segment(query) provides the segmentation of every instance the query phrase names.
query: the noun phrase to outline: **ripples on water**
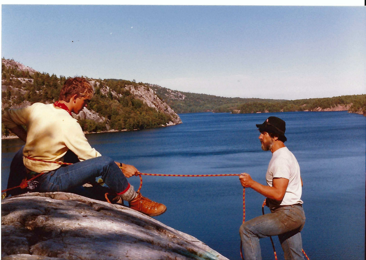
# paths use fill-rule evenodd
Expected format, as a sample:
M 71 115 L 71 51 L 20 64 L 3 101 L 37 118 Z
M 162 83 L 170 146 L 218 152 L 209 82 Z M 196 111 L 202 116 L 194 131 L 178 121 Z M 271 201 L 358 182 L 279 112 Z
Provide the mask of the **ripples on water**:
M 178 126 L 134 132 L 88 135 L 89 143 L 103 154 L 122 162 L 134 165 L 142 172 L 172 174 L 218 174 L 247 172 L 256 180 L 265 184 L 264 176 L 272 153 L 261 151 L 257 130 L 254 124 L 262 123 L 269 115 L 279 116 L 287 122 L 287 145 L 297 158 L 300 164 L 304 186 L 303 193 L 304 207 L 307 219 L 303 234 L 304 249 L 311 259 L 364 259 L 365 209 L 365 117 L 345 112 L 298 112 L 296 113 L 254 114 L 239 115 L 206 113 L 180 115 L 184 123 Z M 167 212 L 156 219 L 166 224 L 196 237 L 230 259 L 240 259 L 239 248 L 240 240 L 238 230 L 242 220 L 242 189 L 237 177 L 188 178 L 144 176 L 143 194 L 152 199 L 166 204 L 168 208 Z M 23 143 L 18 140 L 2 140 L 2 189 L 5 189 L 11 158 L 15 152 Z M 250 219 L 261 214 L 261 207 L 264 197 L 247 188 L 246 195 L 246 218 Z M 261 240 L 263 259 L 274 259 L 269 238 Z M 279 259 L 283 258 L 282 250 L 276 238 L 275 241 Z M 139 185 L 138 178 L 133 177 L 129 180 L 135 187 Z

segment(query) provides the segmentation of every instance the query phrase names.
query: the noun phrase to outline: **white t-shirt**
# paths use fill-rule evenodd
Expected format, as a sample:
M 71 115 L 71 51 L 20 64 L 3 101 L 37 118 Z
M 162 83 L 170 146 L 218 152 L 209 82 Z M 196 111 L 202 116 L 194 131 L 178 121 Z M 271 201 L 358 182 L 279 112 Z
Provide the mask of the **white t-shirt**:
M 285 178 L 289 180 L 288 186 L 285 193 L 284 197 L 280 205 L 284 205 L 303 204 L 303 201 L 301 200 L 302 190 L 300 171 L 300 167 L 297 160 L 291 151 L 286 147 L 284 147 L 279 149 L 274 152 L 270 161 L 266 175 L 266 181 L 268 185 L 272 187 L 273 178 Z M 270 201 L 273 202 L 273 200 Z

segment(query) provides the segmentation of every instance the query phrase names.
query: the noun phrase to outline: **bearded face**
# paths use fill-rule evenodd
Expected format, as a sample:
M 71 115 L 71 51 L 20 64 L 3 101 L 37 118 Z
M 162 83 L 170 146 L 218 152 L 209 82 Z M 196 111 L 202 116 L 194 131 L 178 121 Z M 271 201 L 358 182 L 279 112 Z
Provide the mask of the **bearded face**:
M 267 151 L 271 150 L 272 146 L 273 146 L 274 140 L 268 133 L 269 132 L 262 132 L 259 137 L 260 143 L 261 141 L 261 146 L 262 150 Z

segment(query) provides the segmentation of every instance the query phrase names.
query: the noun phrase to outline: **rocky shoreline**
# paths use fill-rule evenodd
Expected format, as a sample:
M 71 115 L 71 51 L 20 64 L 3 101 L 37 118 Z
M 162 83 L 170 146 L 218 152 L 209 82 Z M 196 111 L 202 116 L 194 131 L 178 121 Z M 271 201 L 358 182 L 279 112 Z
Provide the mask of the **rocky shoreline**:
M 117 130 L 112 129 L 110 130 L 95 132 L 84 132 L 85 135 L 92 134 L 97 134 L 110 133 L 125 132 L 129 131 L 127 129 Z M 2 140 L 11 139 L 20 139 L 15 135 L 10 135 L 8 136 L 2 136 L 1 138 Z M 166 125 L 161 125 L 161 127 L 166 127 L 178 125 L 178 124 L 170 122 Z M 132 131 L 139 131 L 141 130 L 135 129 Z

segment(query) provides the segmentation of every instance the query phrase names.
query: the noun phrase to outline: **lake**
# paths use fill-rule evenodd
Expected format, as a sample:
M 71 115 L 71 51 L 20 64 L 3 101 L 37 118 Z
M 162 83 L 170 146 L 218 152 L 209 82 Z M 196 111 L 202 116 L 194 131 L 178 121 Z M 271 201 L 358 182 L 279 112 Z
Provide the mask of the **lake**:
M 306 224 L 302 232 L 304 248 L 310 259 L 331 259 L 350 260 L 364 259 L 365 245 L 365 116 L 343 112 L 289 112 L 287 113 L 252 114 L 207 113 L 180 114 L 183 124 L 171 127 L 141 131 L 87 135 L 88 141 L 100 152 L 118 161 L 136 166 L 139 171 L 146 173 L 177 174 L 227 174 L 247 172 L 258 182 L 265 184 L 265 174 L 272 153 L 262 151 L 258 137 L 259 133 L 255 125 L 262 122 L 271 115 L 277 116 L 285 120 L 287 124 L 286 136 L 289 140 L 285 143 L 298 159 L 304 184 L 302 197 L 306 216 Z M 239 228 L 242 222 L 242 187 L 237 177 L 192 178 L 143 176 L 142 194 L 153 200 L 163 203 L 168 207 L 167 212 L 155 218 L 163 223 L 198 238 L 214 249 L 230 259 L 240 259 L 239 247 L 240 243 Z M 2 189 L 5 189 L 12 157 L 22 144 L 21 140 L 2 140 Z M 261 214 L 261 207 L 264 197 L 250 189 L 246 189 L 246 221 Z M 263 259 L 274 259 L 270 241 L 267 237 L 261 241 Z M 277 238 L 274 239 L 279 259 L 283 259 L 283 253 Z M 138 189 L 139 177 L 133 177 L 128 180 Z

